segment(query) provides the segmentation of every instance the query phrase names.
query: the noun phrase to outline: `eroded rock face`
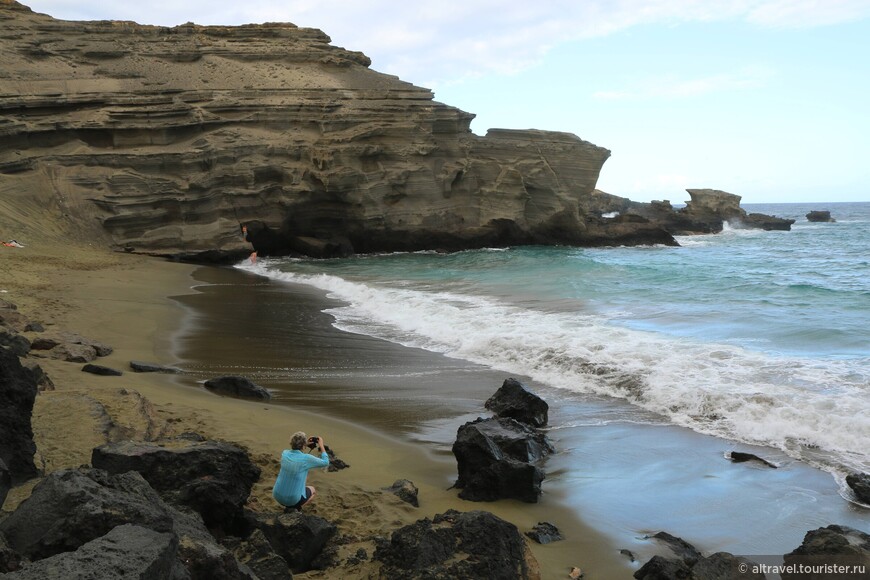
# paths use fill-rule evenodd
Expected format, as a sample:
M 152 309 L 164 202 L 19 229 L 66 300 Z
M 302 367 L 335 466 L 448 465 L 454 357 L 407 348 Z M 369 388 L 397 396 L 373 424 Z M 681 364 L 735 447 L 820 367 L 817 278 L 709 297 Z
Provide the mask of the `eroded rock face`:
M 63 213 L 72 230 L 121 250 L 213 260 L 246 257 L 254 245 L 262 255 L 298 251 L 320 254 L 432 248 L 454 249 L 514 243 L 615 244 L 608 224 L 586 227 L 584 198 L 592 192 L 609 151 L 564 132 L 491 129 L 484 138 L 470 133 L 471 114 L 434 101 L 432 92 L 370 69 L 366 55 L 333 46 L 324 32 L 278 23 L 234 27 L 186 25 L 171 28 L 123 22 L 68 22 L 33 13 L 14 1 L 0 3 L 0 48 L 5 56 L 0 92 L 4 122 L 0 127 L 0 174 L 18 191 L 36 192 L 34 200 Z M 240 224 L 249 224 L 248 241 L 240 235 Z M 619 231 L 620 242 L 630 242 L 630 232 Z

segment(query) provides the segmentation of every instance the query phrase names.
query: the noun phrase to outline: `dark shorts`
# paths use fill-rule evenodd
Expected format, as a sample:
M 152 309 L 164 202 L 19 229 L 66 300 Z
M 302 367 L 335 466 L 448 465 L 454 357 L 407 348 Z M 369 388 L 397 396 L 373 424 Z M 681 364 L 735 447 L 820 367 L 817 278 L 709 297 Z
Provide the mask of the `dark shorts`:
M 287 508 L 289 510 L 301 510 L 301 508 L 312 496 L 311 487 L 306 486 L 305 491 L 305 496 L 301 498 L 296 504 Z

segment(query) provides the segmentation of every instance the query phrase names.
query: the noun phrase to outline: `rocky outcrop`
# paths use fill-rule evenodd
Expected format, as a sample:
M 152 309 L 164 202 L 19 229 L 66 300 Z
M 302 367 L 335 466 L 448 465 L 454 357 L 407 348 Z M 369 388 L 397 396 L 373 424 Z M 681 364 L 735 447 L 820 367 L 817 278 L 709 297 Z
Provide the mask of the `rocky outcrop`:
M 432 92 L 370 69 L 366 55 L 332 45 L 325 33 L 282 22 L 234 27 L 187 24 L 171 28 L 123 22 L 61 22 L 9 0 L 0 3 L 0 46 L 5 58 L 0 84 L 0 172 L 15 191 L 31 191 L 34 199 L 62 217 L 70 232 L 123 250 L 205 260 L 247 257 L 252 243 L 261 254 L 462 248 L 520 243 L 606 244 L 631 241 L 631 233 L 603 223 L 587 226 L 584 200 L 593 190 L 609 151 L 564 132 L 494 129 L 481 138 L 469 130 L 474 115 L 435 101 Z M 249 225 L 248 242 L 240 236 L 240 223 Z M 641 228 L 648 239 L 653 228 Z
M 544 473 L 539 464 L 554 449 L 545 435 L 510 418 L 479 419 L 460 426 L 452 449 L 457 461 L 458 477 L 454 485 L 461 490 L 458 496 L 469 501 L 492 501 L 503 498 L 512 498 L 531 503 L 537 502 L 541 494 L 541 484 L 544 478 Z
M 836 221 L 831 215 L 830 211 L 826 210 L 812 210 L 805 215 L 807 221 L 812 222 L 830 222 L 832 223 Z
M 206 380 L 204 383 L 205 388 L 214 393 L 227 396 L 250 399 L 263 400 L 271 399 L 271 395 L 268 390 L 244 377 L 236 376 L 224 376 Z
M 542 399 L 531 391 L 519 381 L 513 378 L 507 378 L 503 384 L 484 404 L 485 408 L 491 411 L 498 417 L 511 418 L 536 428 L 547 426 L 549 405 Z
M 715 189 L 687 189 L 690 199 L 683 208 L 675 209 L 668 200 L 648 203 L 633 202 L 623 198 L 604 198 L 600 192 L 599 196 L 609 211 L 632 216 L 638 216 L 660 227 L 673 235 L 687 235 L 720 233 L 726 223 L 736 228 L 755 228 L 767 230 L 788 230 L 795 221 L 757 213 L 747 213 L 740 205 L 741 196 Z
M 870 534 L 845 526 L 832 525 L 807 532 L 801 545 L 790 553 L 783 556 L 783 564 L 793 565 L 796 570 L 801 565 L 812 571 L 804 574 L 792 573 L 782 573 L 783 580 L 821 580 L 836 576 L 853 580 L 866 577 L 867 571 L 870 567 Z M 830 566 L 845 566 L 834 575 Z
M 34 442 L 31 421 L 33 407 L 37 393 L 37 384 L 32 374 L 22 366 L 17 355 L 9 349 L 0 347 L 0 458 L 6 465 L 9 471 L 11 481 L 16 484 L 39 475 L 34 462 L 36 447 Z
M 92 463 L 94 467 L 116 474 L 132 471 L 138 472 L 163 498 L 171 503 L 187 507 L 199 513 L 208 527 L 226 532 L 238 532 L 245 527 L 243 509 L 253 486 L 260 476 L 260 469 L 253 464 L 245 451 L 231 444 L 211 441 L 202 442 L 179 440 L 161 445 L 128 441 L 103 445 L 93 450 Z
M 465 578 L 496 578 L 527 579 L 539 577 L 538 568 L 521 535 L 515 526 L 488 512 L 476 511 L 461 513 L 453 510 L 435 516 L 431 521 L 427 518 L 393 532 L 389 541 L 378 546 L 373 558 L 382 562 L 382 577 L 400 580 L 421 578 L 440 579 Z

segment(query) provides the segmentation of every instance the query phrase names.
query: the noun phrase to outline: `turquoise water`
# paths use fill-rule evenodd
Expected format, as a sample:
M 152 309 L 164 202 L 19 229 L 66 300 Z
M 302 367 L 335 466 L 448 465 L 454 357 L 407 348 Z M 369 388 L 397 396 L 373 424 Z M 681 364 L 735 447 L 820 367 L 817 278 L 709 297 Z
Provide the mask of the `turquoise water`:
M 240 267 L 272 278 L 316 286 L 346 304 L 330 311 L 337 327 L 527 376 L 566 398 L 601 397 L 627 401 L 633 410 L 619 420 L 674 424 L 728 440 L 774 447 L 790 456 L 837 474 L 852 470 L 870 471 L 870 203 L 747 205 L 746 210 L 797 219 L 790 233 L 728 228 L 720 235 L 678 237 L 681 247 L 600 248 L 528 247 L 443 254 L 424 253 L 363 256 L 340 260 L 267 259 Z M 837 223 L 808 223 L 804 216 L 811 209 L 829 209 Z M 597 418 L 584 415 L 575 421 L 594 422 Z

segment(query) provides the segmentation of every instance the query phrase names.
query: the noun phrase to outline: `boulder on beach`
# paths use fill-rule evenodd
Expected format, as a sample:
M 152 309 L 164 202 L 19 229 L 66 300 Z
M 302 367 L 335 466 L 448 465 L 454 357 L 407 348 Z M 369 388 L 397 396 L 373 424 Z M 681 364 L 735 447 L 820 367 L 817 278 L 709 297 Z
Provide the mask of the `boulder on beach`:
M 418 489 L 411 481 L 404 479 L 398 479 L 386 490 L 395 495 L 405 502 L 415 507 L 419 507 L 418 493 Z
M 65 360 L 61 355 L 65 350 L 74 353 L 93 353 L 91 360 L 77 360 L 72 362 L 89 362 L 97 357 L 109 356 L 113 351 L 112 347 L 101 342 L 70 332 L 63 331 L 39 336 L 33 339 L 31 347 L 34 350 L 42 350 L 49 351 L 49 357 Z M 76 348 L 78 347 L 89 347 L 87 348 Z
M 454 486 L 461 489 L 459 497 L 472 501 L 493 501 L 504 498 L 512 498 L 531 503 L 537 502 L 540 495 L 544 472 L 537 464 L 554 450 L 546 436 L 528 426 L 509 418 L 480 418 L 460 426 L 452 449 L 458 463 L 458 478 Z
M 224 376 L 204 381 L 205 388 L 217 394 L 241 398 L 264 400 L 271 400 L 271 395 L 268 390 L 254 383 L 250 380 L 244 377 L 238 376 Z
M 101 376 L 121 376 L 123 375 L 122 371 L 101 365 L 90 364 L 86 364 L 82 367 L 81 371 Z
M 208 527 L 226 532 L 236 532 L 245 525 L 243 510 L 253 486 L 259 479 L 260 469 L 254 465 L 245 451 L 231 444 L 211 441 L 198 442 L 183 439 L 162 445 L 130 441 L 111 443 L 95 448 L 91 459 L 93 467 L 117 474 L 133 471 L 138 472 L 166 501 L 192 509 L 199 513 Z
M 516 526 L 488 512 L 482 511 L 459 512 L 455 510 L 450 510 L 431 519 L 423 519 L 394 531 L 389 540 L 381 543 L 375 551 L 374 558 L 382 562 L 382 576 L 398 580 L 424 578 L 495 578 L 526 579 L 538 577 L 538 565 Z
M 181 369 L 174 367 L 139 361 L 130 361 L 129 364 L 130 368 L 135 372 L 144 373 L 156 373 L 177 374 L 182 372 Z
M 564 539 L 557 527 L 553 524 L 548 522 L 539 522 L 533 529 L 525 533 L 525 535 L 540 544 L 545 544 L 556 541 L 560 541 Z
M 17 355 L 9 349 L 0 347 L 0 458 L 7 465 L 12 483 L 19 483 L 37 476 L 38 472 L 34 460 L 36 449 L 34 441 L 31 420 L 33 407 L 38 390 L 34 377 L 21 363 Z
M 491 411 L 498 417 L 508 417 L 537 428 L 547 426 L 549 405 L 541 398 L 529 390 L 524 384 L 513 378 L 507 378 L 503 384 L 484 404 L 485 408 Z

